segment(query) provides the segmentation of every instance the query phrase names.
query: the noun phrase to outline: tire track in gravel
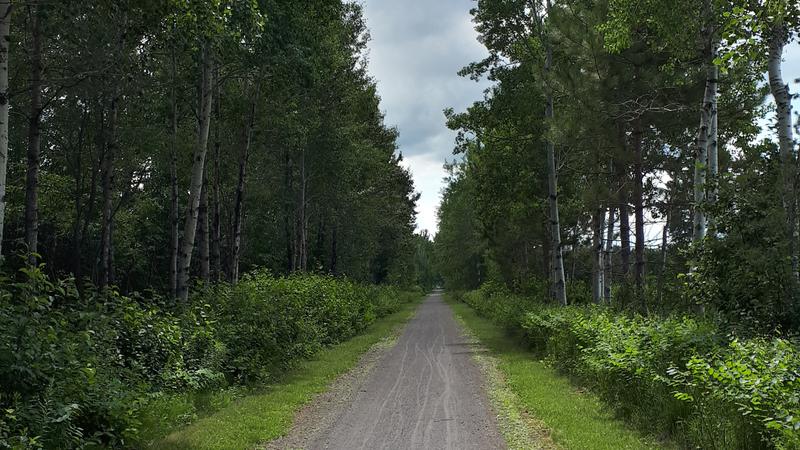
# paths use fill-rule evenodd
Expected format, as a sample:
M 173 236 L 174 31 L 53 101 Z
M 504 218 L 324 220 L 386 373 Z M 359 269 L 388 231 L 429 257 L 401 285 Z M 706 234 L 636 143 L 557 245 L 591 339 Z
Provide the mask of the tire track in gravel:
M 345 450 L 368 449 L 505 449 L 506 445 L 501 436 L 485 390 L 483 375 L 471 357 L 473 347 L 438 292 L 427 297 L 392 348 L 384 351 L 368 365 L 372 367 L 361 371 L 362 376 L 351 379 L 348 385 L 350 392 L 338 394 L 344 401 L 309 406 L 317 410 L 310 422 L 299 420 L 288 437 L 270 444 L 267 448 L 296 448 Z

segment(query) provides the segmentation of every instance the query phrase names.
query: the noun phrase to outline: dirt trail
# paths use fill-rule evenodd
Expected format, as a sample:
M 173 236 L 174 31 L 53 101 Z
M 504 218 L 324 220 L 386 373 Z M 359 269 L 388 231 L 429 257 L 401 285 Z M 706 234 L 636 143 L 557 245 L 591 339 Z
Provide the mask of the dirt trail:
M 359 377 L 345 376 L 347 387 L 343 393 L 340 381 L 334 388 L 338 396 L 348 400 L 341 402 L 331 402 L 325 398 L 319 399 L 301 416 L 290 436 L 267 446 L 273 448 L 297 448 L 350 450 L 361 449 L 506 449 L 489 405 L 483 384 L 482 374 L 471 357 L 474 346 L 463 334 L 450 309 L 437 292 L 428 297 L 408 324 L 394 347 L 388 350 L 376 361 L 369 354 L 365 365 L 373 368 Z

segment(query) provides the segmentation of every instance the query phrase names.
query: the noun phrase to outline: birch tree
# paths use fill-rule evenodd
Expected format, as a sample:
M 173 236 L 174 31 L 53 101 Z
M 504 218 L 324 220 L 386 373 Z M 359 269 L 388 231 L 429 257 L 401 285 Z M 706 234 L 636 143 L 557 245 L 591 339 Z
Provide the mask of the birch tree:
M 552 135 L 545 138 L 545 143 L 548 173 L 548 197 L 550 220 L 549 226 L 551 235 L 552 263 L 552 275 L 553 295 L 560 304 L 567 305 L 566 288 L 566 281 L 564 272 L 563 253 L 561 238 L 561 229 L 559 217 L 557 169 L 555 151 L 555 145 Z M 551 9 L 551 0 L 545 0 L 544 9 L 538 0 L 535 0 L 531 6 L 531 10 L 534 16 L 540 41 L 545 51 L 543 73 L 545 83 L 552 83 L 551 74 L 553 59 L 553 50 L 545 26 L 545 19 Z M 554 122 L 554 104 L 552 86 L 545 85 L 545 120 L 551 127 Z
M 723 55 L 717 60 L 721 63 L 733 64 L 751 60 L 759 61 L 763 59 L 765 54 L 770 93 L 776 105 L 776 127 L 781 165 L 781 203 L 785 212 L 785 234 L 788 246 L 788 254 L 795 284 L 800 280 L 800 258 L 798 254 L 800 247 L 797 218 L 797 189 L 798 171 L 792 121 L 792 95 L 782 73 L 782 59 L 785 46 L 795 38 L 800 28 L 800 3 L 784 0 L 773 0 L 749 1 L 741 0 L 735 2 L 731 13 L 726 14 L 724 30 L 725 36 L 725 46 Z
M 713 0 L 704 0 L 702 11 L 702 22 L 701 37 L 703 44 L 703 58 L 705 69 L 705 85 L 700 122 L 697 134 L 696 145 L 694 189 L 694 217 L 693 240 L 702 241 L 706 236 L 708 221 L 704 209 L 704 203 L 708 200 L 713 202 L 716 198 L 715 187 L 707 187 L 707 174 L 715 178 L 718 174 L 717 101 L 717 87 L 719 75 L 719 69 L 717 65 L 718 40 L 716 28 Z
M 789 245 L 792 272 L 796 279 L 799 275 L 798 270 L 798 240 L 797 217 L 797 169 L 795 144 L 793 136 L 791 95 L 788 84 L 784 82 L 781 68 L 783 51 L 786 44 L 790 38 L 790 30 L 783 18 L 779 16 L 769 27 L 767 40 L 768 52 L 768 76 L 770 91 L 776 105 L 777 132 L 782 171 L 782 201 L 786 214 L 786 232 Z
M 209 41 L 203 41 L 200 48 L 200 85 L 198 103 L 197 139 L 192 162 L 191 176 L 183 229 L 183 239 L 180 248 L 180 254 L 176 292 L 179 300 L 184 301 L 188 300 L 189 290 L 190 269 L 195 240 L 203 182 L 211 116 L 213 76 L 213 63 L 210 45 Z

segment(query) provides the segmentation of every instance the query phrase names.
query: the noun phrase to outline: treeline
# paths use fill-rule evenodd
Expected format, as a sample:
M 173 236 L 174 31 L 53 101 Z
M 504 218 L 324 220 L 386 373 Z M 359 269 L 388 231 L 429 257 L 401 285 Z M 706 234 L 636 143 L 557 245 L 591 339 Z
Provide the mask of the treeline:
M 0 1 L 0 224 L 3 260 L 0 281 L 0 448 L 143 448 L 174 428 L 225 405 L 261 383 L 273 382 L 301 359 L 352 336 L 420 294 L 398 290 L 423 282 L 431 241 L 414 233 L 416 195 L 409 173 L 399 164 L 396 130 L 384 124 L 374 81 L 367 75 L 365 51 L 368 35 L 359 5 L 338 0 L 300 2 L 263 0 Z
M 0 181 L 2 249 L 10 269 L 43 261 L 48 276 L 74 276 L 82 288 L 87 279 L 97 286 L 117 285 L 123 292 L 153 290 L 186 300 L 192 280 L 235 282 L 249 267 L 265 267 L 279 274 L 301 271 L 330 273 L 369 283 L 413 279 L 415 198 L 410 174 L 400 166 L 396 150 L 397 131 L 384 123 L 374 82 L 367 73 L 365 51 L 368 35 L 359 5 L 340 1 L 293 2 L 266 0 L 31 1 L 0 2 L 0 89 L 5 100 L 0 107 Z M 12 256 L 18 253 L 29 255 L 26 262 Z
M 684 2 L 479 0 L 472 16 L 490 57 L 465 67 L 463 75 L 492 79 L 493 86 L 465 112 L 448 111 L 449 125 L 458 132 L 456 151 L 463 159 L 452 165 L 439 212 L 439 230 L 434 247 L 436 264 L 447 286 L 470 306 L 514 333 L 527 347 L 606 401 L 608 408 L 647 433 L 683 447 L 724 449 L 799 448 L 800 408 L 797 371 L 800 364 L 800 293 L 798 282 L 798 162 L 788 86 L 781 73 L 783 49 L 800 32 L 800 4 L 786 0 Z
M 464 67 L 463 76 L 486 77 L 495 82 L 483 98 L 463 112 L 448 111 L 449 126 L 458 132 L 456 151 L 464 160 L 452 166 L 440 211 L 436 250 L 444 279 L 451 288 L 470 289 L 491 278 L 521 293 L 534 292 L 546 279 L 551 298 L 560 303 L 608 303 L 638 312 L 699 311 L 718 313 L 752 331 L 797 330 L 800 325 L 798 294 L 797 147 L 794 139 L 788 82 L 781 75 L 782 52 L 800 31 L 800 7 L 789 0 L 672 2 L 605 1 L 573 2 L 486 1 L 479 1 L 471 13 L 490 57 Z M 772 131 L 766 133 L 759 123 L 771 123 Z

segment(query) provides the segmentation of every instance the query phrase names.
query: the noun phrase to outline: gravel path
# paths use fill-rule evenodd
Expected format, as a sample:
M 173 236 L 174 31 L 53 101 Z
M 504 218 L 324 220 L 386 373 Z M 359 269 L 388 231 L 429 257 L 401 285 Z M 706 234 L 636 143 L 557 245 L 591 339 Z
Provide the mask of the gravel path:
M 327 410 L 328 420 L 323 417 L 316 417 L 313 422 L 326 424 L 301 441 L 293 440 L 306 448 L 351 450 L 360 449 L 500 449 L 506 446 L 499 432 L 484 389 L 482 374 L 470 356 L 474 347 L 463 334 L 450 309 L 437 292 L 427 298 L 407 326 L 394 347 L 387 350 L 363 379 L 351 384 L 353 393 L 343 405 L 326 404 L 331 408 L 316 408 L 318 413 Z

